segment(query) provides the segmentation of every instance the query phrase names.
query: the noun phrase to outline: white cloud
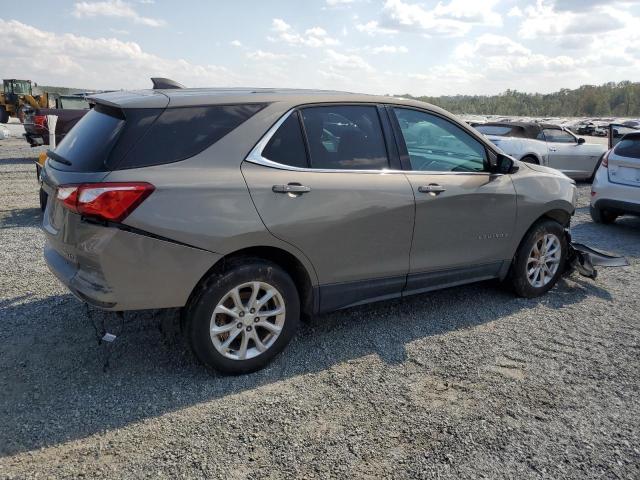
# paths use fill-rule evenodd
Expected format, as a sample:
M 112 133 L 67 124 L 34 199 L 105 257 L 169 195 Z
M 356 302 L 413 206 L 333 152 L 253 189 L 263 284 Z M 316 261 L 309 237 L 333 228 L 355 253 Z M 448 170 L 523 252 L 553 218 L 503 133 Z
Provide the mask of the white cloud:
M 520 8 L 521 7 L 515 6 L 508 11 L 507 16 L 510 17 L 522 17 L 525 15 L 524 14 Z
M 154 27 L 160 27 L 166 25 L 165 20 L 141 16 L 132 6 L 132 5 L 121 0 L 105 0 L 107 1 L 90 2 L 84 1 L 75 3 L 72 14 L 78 18 L 103 16 L 128 19 L 138 24 Z
M 295 58 L 306 58 L 306 55 L 302 54 L 289 54 L 277 53 L 267 51 L 259 50 L 247 52 L 246 57 L 253 60 L 265 60 L 270 61 L 279 60 L 283 60 Z
M 371 47 L 367 48 L 367 51 L 373 54 L 381 54 L 386 53 L 390 54 L 403 53 L 408 53 L 408 48 L 404 46 L 386 45 L 375 47 Z
M 327 65 L 330 71 L 339 71 L 354 70 L 369 73 L 373 72 L 374 68 L 361 57 L 356 55 L 341 53 L 329 48 L 326 52 L 326 58 L 323 63 Z
M 597 8 L 597 12 L 584 10 L 577 12 L 569 10 L 556 10 L 553 4 L 544 3 L 542 0 L 538 0 L 536 4 L 526 7 L 524 11 L 524 19 L 521 24 L 519 30 L 521 37 L 527 39 L 536 39 L 540 38 L 561 40 L 570 35 L 581 35 L 600 34 L 621 29 L 631 21 L 636 20 L 631 16 L 627 15 L 626 12 L 607 7 L 605 3 L 598 7 L 591 8 Z
M 215 65 L 199 65 L 180 59 L 169 59 L 145 52 L 136 42 L 118 40 L 114 38 L 93 38 L 71 34 L 59 34 L 42 30 L 15 20 L 7 21 L 0 19 L 0 30 L 7 36 L 0 44 L 0 63 L 12 65 L 12 72 L 19 78 L 32 78 L 39 83 L 84 88 L 150 88 L 149 78 L 153 76 L 168 77 L 190 86 L 202 86 L 229 85 L 246 83 L 238 75 L 223 66 Z
M 362 24 L 356 24 L 356 29 L 361 32 L 372 36 L 381 34 L 388 35 L 392 35 L 398 33 L 397 30 L 381 27 L 378 21 L 373 20 Z
M 354 3 L 358 0 L 326 0 L 326 4 L 329 6 L 349 5 Z
M 243 46 L 242 42 L 238 40 L 234 40 L 230 42 L 230 44 L 231 46 L 238 47 L 238 48 Z
M 324 29 L 316 26 L 308 29 L 302 34 L 298 33 L 293 27 L 280 18 L 276 18 L 272 20 L 272 31 L 276 33 L 276 37 L 268 37 L 269 40 L 276 41 L 280 41 L 295 46 L 321 47 L 338 45 L 340 43 L 337 39 L 330 37 Z
M 446 3 L 439 1 L 434 8 L 428 9 L 417 3 L 409 3 L 402 0 L 387 0 L 383 7 L 380 20 L 374 20 L 356 25 L 357 30 L 371 35 L 404 32 L 413 32 L 427 35 L 450 36 L 461 36 L 469 32 L 473 26 L 502 26 L 502 16 L 493 9 L 498 0 L 488 0 L 481 2 L 474 0 L 451 0 Z

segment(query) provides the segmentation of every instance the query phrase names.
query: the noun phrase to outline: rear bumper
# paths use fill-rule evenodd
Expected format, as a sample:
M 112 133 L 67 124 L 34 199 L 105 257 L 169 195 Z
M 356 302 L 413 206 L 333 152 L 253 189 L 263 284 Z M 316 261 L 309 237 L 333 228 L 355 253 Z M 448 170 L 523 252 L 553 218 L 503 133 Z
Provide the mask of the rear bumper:
M 50 270 L 75 295 L 81 300 L 102 309 L 119 311 L 128 310 L 181 307 L 186 304 L 191 293 L 201 278 L 221 257 L 217 254 L 145 235 L 110 227 L 88 224 L 83 227 L 82 238 L 77 238 L 72 250 L 68 245 L 58 243 L 56 238 L 48 234 L 43 256 Z
M 44 134 L 39 134 L 25 133 L 23 135 L 25 139 L 32 147 L 40 146 L 44 145 L 48 145 L 48 136 L 42 135 Z M 46 141 L 45 139 L 46 136 Z
M 640 215 L 640 203 L 633 203 L 624 201 L 607 199 L 597 199 L 593 204 L 594 208 L 596 208 L 616 212 L 631 214 L 636 215 Z
M 609 210 L 624 214 L 624 213 L 640 215 L 640 187 L 632 186 L 609 182 L 607 169 L 601 167 L 597 172 L 592 187 L 591 207 Z

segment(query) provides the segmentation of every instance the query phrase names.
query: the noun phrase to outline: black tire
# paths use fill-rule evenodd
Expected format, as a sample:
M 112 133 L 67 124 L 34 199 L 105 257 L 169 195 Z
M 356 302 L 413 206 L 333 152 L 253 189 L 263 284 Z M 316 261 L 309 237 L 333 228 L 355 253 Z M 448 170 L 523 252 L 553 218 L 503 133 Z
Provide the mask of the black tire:
M 590 206 L 590 214 L 592 219 L 595 223 L 606 224 L 611 224 L 615 222 L 619 215 L 610 211 L 597 208 Z
M 529 155 L 525 156 L 520 160 L 523 162 L 533 164 L 539 164 L 539 162 L 537 158 L 533 156 Z
M 509 279 L 515 293 L 519 296 L 526 298 L 533 298 L 542 295 L 553 288 L 564 271 L 566 263 L 568 249 L 566 236 L 563 226 L 557 222 L 549 219 L 545 219 L 537 222 L 531 227 L 522 240 L 514 258 L 509 273 Z M 529 255 L 533 248 L 535 242 L 539 241 L 546 234 L 552 234 L 556 236 L 560 243 L 560 259 L 558 267 L 548 283 L 538 287 L 534 286 L 528 279 L 527 271 Z
M 39 194 L 39 200 L 41 211 L 44 212 L 46 208 L 48 197 L 47 193 L 41 188 L 40 187 Z
M 228 262 L 223 273 L 214 273 L 202 283 L 184 311 L 184 332 L 195 356 L 207 367 L 222 373 L 235 375 L 252 372 L 263 368 L 278 354 L 282 351 L 294 336 L 300 320 L 300 303 L 298 291 L 290 276 L 276 264 L 259 258 L 244 258 Z M 254 281 L 265 282 L 274 287 L 281 294 L 285 307 L 284 324 L 274 343 L 265 351 L 252 358 L 241 360 L 226 357 L 216 349 L 210 335 L 211 320 L 214 309 L 227 293 L 238 285 Z
M 0 123 L 4 124 L 8 123 L 9 119 L 9 114 L 4 106 L 0 106 Z

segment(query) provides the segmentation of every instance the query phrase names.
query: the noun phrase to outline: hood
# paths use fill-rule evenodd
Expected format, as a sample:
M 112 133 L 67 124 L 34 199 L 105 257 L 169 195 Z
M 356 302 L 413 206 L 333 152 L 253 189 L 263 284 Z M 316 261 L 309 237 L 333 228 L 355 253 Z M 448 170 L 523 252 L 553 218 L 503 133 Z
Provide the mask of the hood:
M 553 175 L 559 177 L 565 178 L 575 183 L 574 181 L 570 179 L 570 178 L 560 171 L 552 168 L 536 164 L 527 163 L 523 162 L 519 162 L 519 166 L 525 166 L 531 170 L 542 173 Z

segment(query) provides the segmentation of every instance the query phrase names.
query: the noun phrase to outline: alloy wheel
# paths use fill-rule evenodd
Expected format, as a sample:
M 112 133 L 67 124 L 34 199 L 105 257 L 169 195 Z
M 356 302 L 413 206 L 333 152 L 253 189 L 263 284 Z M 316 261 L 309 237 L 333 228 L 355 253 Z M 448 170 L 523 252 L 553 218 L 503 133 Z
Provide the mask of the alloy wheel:
M 532 286 L 538 288 L 545 286 L 550 282 L 558 270 L 561 259 L 561 243 L 559 238 L 555 234 L 547 233 L 536 239 L 529 254 L 526 266 L 527 274 L 527 279 Z
M 275 287 L 265 282 L 255 281 L 238 285 L 225 294 L 218 303 L 213 312 L 210 323 L 210 335 L 213 345 L 219 353 L 228 358 L 235 360 L 247 360 L 258 356 L 268 350 L 275 342 L 279 336 L 284 325 L 286 314 L 285 302 L 280 292 Z

